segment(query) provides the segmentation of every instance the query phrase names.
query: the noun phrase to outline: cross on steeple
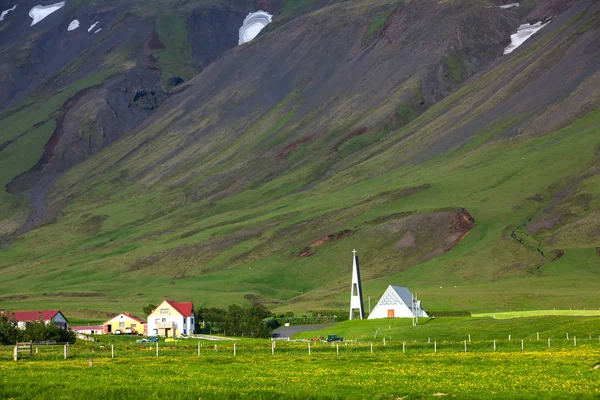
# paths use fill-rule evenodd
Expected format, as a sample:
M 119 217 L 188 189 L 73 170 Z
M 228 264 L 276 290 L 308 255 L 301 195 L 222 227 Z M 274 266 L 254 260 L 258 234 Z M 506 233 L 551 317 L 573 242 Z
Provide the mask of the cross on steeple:
M 354 256 L 355 256 L 357 251 L 355 249 L 352 251 Z

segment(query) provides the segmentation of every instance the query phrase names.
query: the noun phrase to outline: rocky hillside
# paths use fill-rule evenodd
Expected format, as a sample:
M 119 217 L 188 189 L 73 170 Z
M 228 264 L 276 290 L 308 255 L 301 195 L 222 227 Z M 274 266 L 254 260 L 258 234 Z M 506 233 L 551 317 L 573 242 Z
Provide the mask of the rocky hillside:
M 437 309 L 535 307 L 562 307 L 567 299 L 577 308 L 596 301 L 600 239 L 597 222 L 599 101 L 599 3 L 592 1 L 522 2 L 518 8 L 490 1 L 216 1 L 179 2 L 72 2 L 32 26 L 27 12 L 33 5 L 20 4 L 0 22 L 0 108 L 0 177 L 3 184 L 1 222 L 4 243 L 0 261 L 3 304 L 26 306 L 48 301 L 76 309 L 117 309 L 119 304 L 138 305 L 162 296 L 187 298 L 210 306 L 250 300 L 280 309 L 345 306 L 350 250 L 356 246 L 362 260 L 365 291 L 375 299 L 389 282 L 418 289 L 425 304 Z M 273 21 L 252 41 L 238 46 L 238 34 L 247 14 L 259 10 L 273 14 Z M 508 55 L 512 35 L 530 30 L 539 31 Z M 67 30 L 76 18 L 81 27 Z M 13 7 L 3 0 L 0 11 Z

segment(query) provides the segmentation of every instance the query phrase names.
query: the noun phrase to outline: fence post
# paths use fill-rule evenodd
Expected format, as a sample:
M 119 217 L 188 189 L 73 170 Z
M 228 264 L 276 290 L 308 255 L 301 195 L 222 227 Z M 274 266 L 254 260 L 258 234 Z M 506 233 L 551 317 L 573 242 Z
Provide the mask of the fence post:
M 36 345 L 35 352 L 37 356 L 38 354 L 38 348 Z
M 33 345 L 31 340 L 30 342 L 30 350 L 29 348 L 30 356 L 34 355 L 33 354 Z
M 66 360 L 68 356 L 68 351 L 67 344 L 65 344 L 64 347 L 64 359 Z
M 524 349 L 524 340 L 522 338 L 521 348 L 523 352 Z
M 405 346 L 406 342 L 403 342 L 403 354 L 405 354 Z
M 308 354 L 311 355 L 311 351 L 310 342 L 308 342 Z
M 576 348 L 577 345 L 576 336 L 574 336 L 574 345 Z
M 465 339 L 464 344 L 464 351 L 466 354 L 467 350 L 467 342 Z
M 14 352 L 13 357 L 14 361 L 18 361 L 18 343 L 14 348 Z
M 114 358 L 114 344 L 111 344 L 111 358 L 115 359 Z
M 340 344 L 336 343 L 336 354 L 339 355 L 339 345 Z
M 494 340 L 493 347 L 494 351 L 496 351 L 496 340 Z
M 236 343 L 234 343 L 233 346 L 233 355 L 235 358 L 236 354 Z
M 539 342 L 539 332 L 537 332 L 537 339 Z
M 373 354 L 373 345 L 371 342 L 370 347 L 371 354 Z
M 434 353 L 437 353 L 437 343 L 438 342 L 434 341 Z
M 511 336 L 509 333 L 508 340 L 511 341 Z
M 272 355 L 276 354 L 275 353 L 275 343 L 273 340 L 271 348 Z
M 469 333 L 468 338 L 469 343 L 471 343 L 471 336 Z
M 200 357 L 200 340 L 197 344 L 197 356 Z
M 157 340 L 156 345 L 156 357 L 160 356 L 159 355 L 159 344 Z
M 428 337 L 428 344 L 430 344 L 430 337 Z
M 566 335 L 566 339 L 569 340 L 569 335 L 567 331 Z
M 383 344 L 385 347 L 386 343 L 386 339 L 384 336 L 383 340 Z
M 548 348 L 552 347 L 551 346 L 551 340 L 552 339 L 548 338 Z

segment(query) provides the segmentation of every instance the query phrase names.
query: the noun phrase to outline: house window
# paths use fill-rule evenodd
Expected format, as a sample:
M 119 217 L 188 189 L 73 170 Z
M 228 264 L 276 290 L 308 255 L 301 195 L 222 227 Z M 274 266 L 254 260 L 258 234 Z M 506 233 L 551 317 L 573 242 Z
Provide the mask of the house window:
M 165 309 L 161 309 L 160 312 L 162 314 L 169 314 L 169 309 L 167 308 L 163 308 Z
M 159 323 L 160 322 L 160 318 L 156 318 L 155 321 L 155 323 Z
M 130 326 L 133 328 L 134 328 L 138 325 L 136 324 L 131 324 Z
M 124 328 L 125 326 L 125 322 L 119 322 L 119 328 Z
M 353 286 L 353 296 L 358 296 L 358 287 L 356 283 L 354 283 Z

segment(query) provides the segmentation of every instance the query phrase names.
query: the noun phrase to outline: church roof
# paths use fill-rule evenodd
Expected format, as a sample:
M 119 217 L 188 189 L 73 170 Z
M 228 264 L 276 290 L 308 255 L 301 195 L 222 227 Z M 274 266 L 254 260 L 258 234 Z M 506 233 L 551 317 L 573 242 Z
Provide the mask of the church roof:
M 390 288 L 396 292 L 396 293 L 409 308 L 412 308 L 412 300 L 413 298 L 411 292 L 405 287 L 390 285 L 389 288 Z

